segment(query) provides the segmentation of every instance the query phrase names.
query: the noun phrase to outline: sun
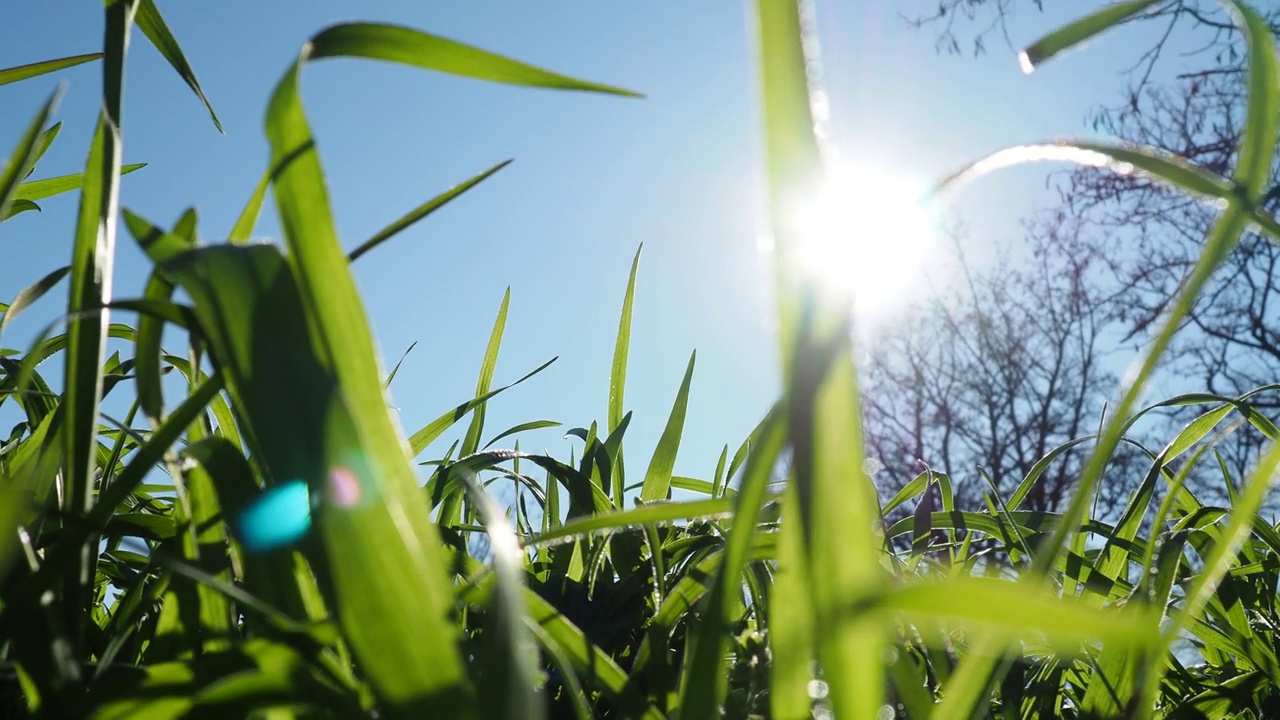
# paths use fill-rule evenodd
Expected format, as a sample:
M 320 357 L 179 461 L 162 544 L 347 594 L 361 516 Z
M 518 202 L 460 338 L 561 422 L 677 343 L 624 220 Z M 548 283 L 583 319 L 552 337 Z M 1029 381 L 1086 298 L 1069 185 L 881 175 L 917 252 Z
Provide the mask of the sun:
M 905 176 L 871 167 L 844 163 L 831 166 L 821 188 L 800 206 L 791 221 L 801 265 L 810 278 L 838 296 L 849 297 L 859 318 L 877 318 L 902 305 L 913 288 L 921 281 L 922 268 L 932 246 L 935 220 L 923 200 L 924 186 L 910 182 Z

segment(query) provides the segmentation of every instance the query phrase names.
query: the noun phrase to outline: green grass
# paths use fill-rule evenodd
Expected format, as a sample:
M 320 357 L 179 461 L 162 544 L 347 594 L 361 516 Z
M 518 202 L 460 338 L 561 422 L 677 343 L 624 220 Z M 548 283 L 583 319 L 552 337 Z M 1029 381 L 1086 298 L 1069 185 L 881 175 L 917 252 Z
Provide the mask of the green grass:
M 851 310 L 803 273 L 787 216 L 822 177 L 821 149 L 813 132 L 801 10 L 790 0 L 757 0 L 755 14 L 784 394 L 735 454 L 726 447 L 711 479 L 673 476 L 696 366 L 692 354 L 658 444 L 637 482 L 627 484 L 625 390 L 635 286 L 643 281 L 638 250 L 623 293 L 605 419 L 570 429 L 583 443 L 568 459 L 519 451 L 520 433 L 556 424 L 537 418 L 497 432 L 485 426 L 487 403 L 549 365 L 494 388 L 510 297 L 502 298 L 473 394 L 412 434 L 396 426 L 350 264 L 483 182 L 502 162 L 417 207 L 350 251 L 338 243 L 318 148 L 296 88 L 306 62 L 330 56 L 378 60 L 493 82 L 630 97 L 628 90 L 569 77 L 412 29 L 369 23 L 338 24 L 315 35 L 275 88 L 264 121 L 272 159 L 224 244 L 199 245 L 194 211 L 167 230 L 117 205 L 122 163 L 120 92 L 131 26 L 156 47 L 220 125 L 179 45 L 151 0 L 108 1 L 103 52 L 0 70 L 0 84 L 31 80 L 82 62 L 103 61 L 104 101 L 83 174 L 41 179 L 37 161 L 58 136 L 54 94 L 33 116 L 0 173 L 0 218 L 10 218 L 58 191 L 81 194 L 71 259 L 1 306 L 0 327 L 69 278 L 65 331 L 0 355 L 0 398 L 23 416 L 0 455 L 0 715 L 52 717 L 399 717 L 806 718 L 828 711 L 841 718 L 1264 717 L 1280 713 L 1279 529 L 1258 517 L 1280 461 L 1275 445 L 1246 478 L 1220 470 L 1234 497 L 1230 507 L 1205 506 L 1182 482 L 1192 467 L 1212 460 L 1213 433 L 1239 415 L 1276 440 L 1278 429 L 1243 398 L 1191 395 L 1139 409 L 1135 403 L 1188 307 L 1248 225 L 1280 239 L 1280 225 L 1259 206 L 1275 150 L 1278 72 L 1271 32 L 1250 8 L 1227 1 L 1249 44 L 1249 103 L 1244 141 L 1229 179 L 1147 149 L 1082 140 L 1008 151 L 955 172 L 938 191 L 1008 162 L 1063 157 L 1129 168 L 1224 206 L 1202 255 L 1100 433 L 1048 452 L 1011 497 L 990 497 L 986 511 L 954 509 L 947 475 L 924 473 L 883 504 L 864 472 Z M 1165 404 L 1203 404 L 1205 412 L 1151 457 L 1121 517 L 1110 523 L 1087 516 L 1094 489 L 1127 428 L 1140 415 Z M 308 487 L 310 528 L 287 548 L 249 552 L 240 513 L 278 487 Z M 1027 512 L 1018 506 L 1047 466 L 1069 451 L 1091 453 L 1069 504 L 1062 513 Z M 1108 8 L 1030 45 L 1023 60 L 1032 67 L 1151 6 L 1138 1 Z M 108 286 L 120 224 L 153 262 L 153 272 L 135 297 Z M 246 245 L 270 188 L 284 229 L 284 247 Z M 421 485 L 414 462 L 431 442 L 455 430 L 461 435 Z M 889 524 L 888 512 L 918 500 L 937 483 L 944 502 Z M 99 412 L 105 394 L 131 394 L 131 409 L 119 423 Z M 162 349 L 166 328 L 192 338 L 188 358 Z M 59 355 L 66 386 L 50 388 L 38 365 Z M 183 398 L 164 398 L 161 376 L 174 370 L 186 380 Z M 487 488 L 498 482 L 518 488 L 510 508 L 495 504 Z M 104 355 L 108 336 L 132 344 L 132 358 Z M 785 452 L 792 470 L 776 492 L 774 472 Z M 137 313 L 136 327 L 111 322 L 117 312 Z M 173 483 L 148 484 L 159 468 Z

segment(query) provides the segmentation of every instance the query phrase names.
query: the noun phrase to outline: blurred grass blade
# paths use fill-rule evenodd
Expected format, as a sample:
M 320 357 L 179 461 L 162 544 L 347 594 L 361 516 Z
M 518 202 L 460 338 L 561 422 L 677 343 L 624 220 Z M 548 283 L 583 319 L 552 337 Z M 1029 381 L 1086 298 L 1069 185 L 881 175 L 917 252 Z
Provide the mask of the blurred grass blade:
M 60 132 L 62 125 L 62 121 L 54 124 L 42 133 L 36 147 L 35 155 L 32 161 L 33 166 L 32 171 L 34 170 L 34 166 L 45 155 Z M 27 177 L 31 174 L 30 170 L 27 174 Z
M 666 425 L 656 447 L 647 470 L 639 499 L 643 502 L 650 502 L 666 499 L 670 492 L 670 484 L 683 430 L 691 381 L 696 359 L 696 352 L 692 353 Z
M 228 236 L 228 241 L 234 244 L 244 244 L 250 240 L 260 214 L 269 186 L 272 172 L 270 168 L 261 179 L 232 228 Z
M 463 477 L 469 497 L 488 533 L 495 576 L 494 596 L 486 614 L 487 626 L 482 639 L 484 651 L 480 658 L 487 687 L 494 690 L 480 697 L 481 707 L 486 717 L 510 720 L 540 720 L 546 717 L 544 698 L 537 691 L 539 673 L 536 664 L 538 656 L 531 631 L 525 624 L 524 577 L 525 557 L 505 513 L 471 477 Z
M 304 59 L 317 59 L 329 57 L 359 57 L 389 61 L 469 78 L 522 86 L 607 93 L 639 98 L 637 93 L 619 88 L 580 80 L 545 70 L 460 43 L 409 28 L 377 23 L 353 22 L 331 26 L 313 37 L 304 52 Z
M 1161 0 L 1132 0 L 1107 6 L 1096 12 L 1062 27 L 1037 41 L 1019 53 L 1019 60 L 1024 72 L 1030 73 L 1042 63 L 1062 52 L 1104 32 L 1122 23 L 1132 17 L 1157 4 Z
M 0 171 L 0 218 L 7 217 L 14 200 L 18 199 L 18 192 L 21 182 L 32 170 L 40 152 L 42 132 L 52 116 L 62 92 L 60 87 L 46 101 L 25 131 L 17 146 Z
M 0 85 L 5 85 L 99 59 L 103 57 L 103 53 L 90 53 L 81 55 L 67 57 L 3 69 L 0 69 Z
M 724 555 L 708 600 L 705 618 L 692 642 L 692 651 L 683 668 L 680 708 L 682 717 L 715 717 L 725 700 L 729 678 L 723 671 L 723 658 L 728 648 L 731 624 L 735 619 L 736 593 L 740 592 L 746 559 L 757 525 L 760 509 L 765 500 L 771 473 L 786 440 L 785 411 L 776 406 L 767 417 L 758 442 L 748 459 L 743 481 L 734 505 L 733 522 L 726 544 Z
M 136 16 L 137 26 L 186 83 L 205 107 L 218 131 L 225 134 L 220 121 L 200 85 L 180 46 L 165 22 L 153 0 L 141 0 Z
M 0 217 L 0 222 L 9 219 L 25 212 L 34 211 L 41 211 L 40 206 L 32 201 L 20 198 L 16 198 L 12 203 L 7 213 Z
M 1227 199 L 1234 191 L 1233 185 L 1229 180 L 1156 148 L 1110 142 L 1070 139 L 1048 143 L 1014 146 L 997 151 L 952 173 L 936 184 L 929 196 L 933 196 L 996 170 L 1032 162 L 1068 162 L 1090 167 L 1108 168 L 1122 175 L 1137 171 L 1152 179 L 1201 197 L 1213 199 Z
M 1248 98 L 1247 111 L 1234 171 L 1234 179 L 1245 194 L 1245 198 L 1251 208 L 1262 202 L 1277 143 L 1277 114 L 1280 110 L 1280 72 L 1277 67 L 1276 47 L 1270 25 L 1249 6 L 1237 0 L 1226 0 L 1225 5 L 1246 38 L 1248 51 Z
M 70 266 L 64 266 L 53 271 L 20 292 L 8 306 L 0 320 L 0 337 L 4 330 L 22 311 L 40 298 L 59 282 L 70 270 Z
M 802 15 L 800 1 L 760 0 L 755 3 L 765 129 L 766 173 L 776 289 L 779 344 L 794 468 L 794 495 L 802 531 L 801 553 L 807 563 L 808 600 L 822 674 L 830 689 L 829 704 L 835 717 L 870 718 L 882 710 L 885 688 L 885 631 L 875 617 L 847 611 L 862 597 L 876 593 L 886 580 L 881 567 L 880 511 L 873 487 L 864 472 L 860 406 L 851 343 L 851 307 L 822 293 L 804 271 L 799 252 L 806 239 L 798 235 L 795 214 L 822 183 L 824 175 L 810 102 L 809 69 L 818 67 L 816 28 L 804 25 L 813 15 Z
M 348 258 L 353 262 L 363 255 L 429 215 L 433 213 L 511 163 L 514 159 L 509 159 L 499 163 L 438 195 L 381 230 L 349 253 Z
M 15 197 L 20 200 L 36 201 L 82 188 L 84 177 L 81 173 L 73 174 L 26 182 L 19 185 Z M 124 175 L 146 167 L 145 162 L 120 166 L 120 175 Z
M 803 528 L 800 518 L 795 483 L 789 483 L 782 504 L 781 526 L 777 552 L 777 568 L 772 591 L 769 621 L 772 661 L 771 666 L 770 709 L 774 718 L 781 720 L 811 720 L 813 700 L 809 690 L 816 653 L 816 631 L 812 612 L 806 612 L 812 605 L 810 580 L 804 550 Z

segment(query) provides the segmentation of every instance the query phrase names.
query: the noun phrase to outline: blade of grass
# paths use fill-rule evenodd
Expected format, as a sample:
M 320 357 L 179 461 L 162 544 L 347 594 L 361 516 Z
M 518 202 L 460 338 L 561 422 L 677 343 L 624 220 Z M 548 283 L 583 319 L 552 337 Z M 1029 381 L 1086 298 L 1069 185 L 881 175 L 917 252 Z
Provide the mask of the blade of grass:
M 84 174 L 77 173 L 67 175 L 26 182 L 19 185 L 15 197 L 18 200 L 34 201 L 81 189 L 84 183 Z M 124 175 L 146 167 L 145 163 L 122 165 L 119 174 Z
M 67 275 L 70 270 L 70 266 L 65 266 L 51 272 L 19 293 L 4 311 L 3 318 L 0 318 L 0 336 L 13 319 L 17 317 L 23 310 L 39 299 Z
M 666 425 L 651 459 L 645 477 L 640 496 L 641 502 L 651 502 L 665 499 L 669 496 L 671 478 L 680 443 L 686 412 L 691 381 L 696 359 L 696 351 L 690 357 L 686 370 Z M 621 497 L 616 499 L 621 504 Z
M 164 20 L 153 0 L 141 0 L 136 17 L 137 25 L 144 35 L 169 63 L 172 68 L 180 75 L 204 106 L 217 130 L 221 133 L 226 134 L 221 123 L 200 85 L 179 44 Z
M 497 317 L 494 323 L 482 363 L 476 387 L 475 396 L 480 397 L 489 392 L 504 332 L 511 294 L 509 286 L 505 292 Z M 487 401 L 483 401 L 473 409 L 471 422 L 464 437 L 460 452 L 464 456 L 473 454 L 478 450 L 484 425 Z
M 509 159 L 499 163 L 438 195 L 376 233 L 349 253 L 347 258 L 353 262 L 363 255 L 446 205 L 500 170 L 512 163 L 515 159 Z
M 48 98 L 27 128 L 15 149 L 0 172 L 0 218 L 8 216 L 9 210 L 13 203 L 18 197 L 17 193 L 21 182 L 33 168 L 39 153 L 42 130 L 51 118 L 59 100 L 62 91 L 60 87 Z
M 234 244 L 244 244 L 250 240 L 260 214 L 269 186 L 273 170 L 269 169 L 260 180 L 228 235 L 228 241 Z
M 1029 73 L 1045 61 L 1070 48 L 1080 44 L 1122 23 L 1149 8 L 1157 4 L 1160 0 L 1133 0 L 1107 6 L 1096 12 L 1058 29 L 1029 46 L 1018 55 L 1023 71 Z
M 68 342 L 65 365 L 65 511 L 77 514 L 88 512 L 93 507 L 97 420 L 103 389 L 102 365 L 110 313 L 103 308 L 111 299 L 122 148 L 121 134 L 124 63 L 135 8 L 135 0 L 108 0 L 105 7 L 103 83 L 103 104 L 84 173 L 84 179 L 73 244 L 67 311 Z M 63 579 L 64 616 L 70 637 L 79 643 L 85 618 L 83 600 L 90 591 L 96 556 L 95 543 L 87 542 L 79 549 L 79 561 L 66 569 Z
M 5 85 L 45 74 L 102 58 L 103 53 L 90 53 L 75 56 L 71 56 L 3 69 L 0 69 L 0 85 Z
M 683 717 L 714 717 L 724 702 L 728 689 L 728 676 L 722 671 L 723 657 L 729 645 L 730 623 L 736 619 L 734 595 L 742 585 L 745 562 L 754 535 L 757 531 L 757 520 L 766 495 L 771 472 L 786 440 L 785 412 L 783 408 L 775 407 L 770 413 L 753 452 L 749 455 L 743 481 L 734 505 L 733 522 L 726 544 L 724 556 L 707 602 L 705 618 L 692 639 L 692 650 L 682 670 L 680 709 Z

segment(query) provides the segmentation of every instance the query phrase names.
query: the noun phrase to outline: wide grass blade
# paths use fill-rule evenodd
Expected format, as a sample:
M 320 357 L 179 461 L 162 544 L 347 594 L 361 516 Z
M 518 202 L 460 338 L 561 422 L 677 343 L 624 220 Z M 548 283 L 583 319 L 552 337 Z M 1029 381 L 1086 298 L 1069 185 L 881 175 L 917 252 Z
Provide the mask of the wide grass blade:
M 1120 24 L 1150 7 L 1158 4 L 1160 0 L 1131 0 L 1110 5 L 1090 15 L 1073 22 L 1053 32 L 1024 49 L 1018 56 L 1024 72 L 1029 73 L 1045 61 L 1066 50 L 1082 43 Z
M 103 53 L 90 53 L 81 55 L 67 57 L 3 69 L 0 69 L 0 85 L 5 85 L 99 59 L 103 57 Z
M 641 97 L 638 93 L 598 83 L 588 82 L 545 70 L 441 37 L 404 27 L 366 22 L 354 22 L 331 26 L 313 37 L 304 52 L 304 59 L 318 59 L 328 57 L 359 57 L 384 60 L 475 79 L 521 86 L 596 92 L 635 97 Z

